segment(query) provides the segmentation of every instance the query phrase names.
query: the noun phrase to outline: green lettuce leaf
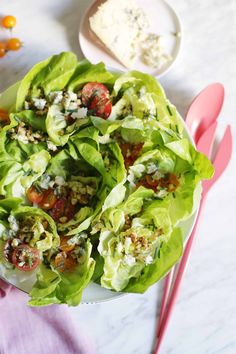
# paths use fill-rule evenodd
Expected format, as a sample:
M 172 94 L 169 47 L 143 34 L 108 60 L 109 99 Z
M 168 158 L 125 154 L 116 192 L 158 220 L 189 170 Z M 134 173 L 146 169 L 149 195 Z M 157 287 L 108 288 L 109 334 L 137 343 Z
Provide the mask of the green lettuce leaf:
M 73 76 L 73 80 L 70 81 L 68 85 L 68 89 L 73 91 L 77 91 L 79 89 L 85 84 L 89 82 L 91 82 L 112 83 L 114 77 L 112 73 L 108 72 L 105 67 L 104 63 L 100 63 L 93 65 L 88 66 L 87 62 L 81 66 L 79 66 L 75 72 L 75 75 Z M 86 68 L 88 70 L 83 70 Z
M 77 65 L 77 59 L 75 54 L 69 52 L 65 52 L 53 56 L 35 65 L 22 80 L 18 89 L 16 103 L 16 110 L 19 111 L 23 110 L 25 100 L 27 96 L 35 97 L 39 97 L 42 90 L 46 96 L 53 91 L 57 91 L 61 90 L 66 87 L 67 84 L 72 76 Z
M 155 259 L 153 264 L 146 266 L 143 270 L 141 274 L 138 278 L 132 278 L 129 283 L 123 291 L 131 293 L 144 293 L 150 286 L 154 284 L 162 278 L 180 258 L 182 254 L 183 250 L 183 243 L 182 239 L 181 230 L 177 228 L 173 230 L 173 232 L 168 242 L 162 244 Z
M 55 269 L 49 269 L 43 266 L 40 271 L 37 275 L 37 281 L 30 293 L 31 299 L 29 302 L 30 305 L 35 306 L 42 306 L 46 304 L 59 303 L 65 303 L 71 306 L 76 306 L 80 303 L 83 291 L 90 281 L 93 274 L 95 265 L 95 261 L 90 257 L 92 249 L 92 247 L 89 241 L 87 241 L 84 249 L 85 255 L 84 259 L 82 263 L 77 265 L 74 271 L 66 273 L 59 272 Z

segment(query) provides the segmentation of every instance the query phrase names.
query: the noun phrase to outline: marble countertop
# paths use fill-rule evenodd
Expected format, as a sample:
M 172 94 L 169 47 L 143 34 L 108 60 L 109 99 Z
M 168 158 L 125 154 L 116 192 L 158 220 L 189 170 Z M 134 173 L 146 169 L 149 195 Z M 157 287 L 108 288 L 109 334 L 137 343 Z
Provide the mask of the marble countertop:
M 209 196 L 204 215 L 185 280 L 162 347 L 162 354 L 232 354 L 236 353 L 236 278 L 235 274 L 236 264 L 236 234 L 234 225 L 236 192 L 235 184 L 236 162 L 234 151 L 234 157 L 227 171 Z M 233 135 L 236 140 L 236 108 L 235 101 L 236 93 L 235 70 L 236 57 L 235 22 L 235 1 L 205 0 L 171 0 L 182 20 L 184 31 L 184 41 L 180 58 L 174 67 L 161 81 L 170 99 L 184 115 L 193 97 L 203 88 L 210 83 L 218 81 L 224 84 L 226 91 L 225 104 L 220 118 L 219 135 L 223 132 L 223 127 L 230 123 L 233 128 Z M 78 27 L 82 14 L 91 1 L 83 0 L 42 0 L 38 1 L 22 0 L 1 1 L 1 14 L 15 14 L 19 22 L 14 34 L 24 40 L 24 48 L 16 53 L 9 53 L 6 58 L 0 60 L 0 92 L 16 81 L 35 63 L 55 53 L 65 50 L 72 50 L 82 59 L 82 55 L 78 43 Z M 128 295 L 114 301 L 95 305 L 83 305 L 76 309 L 70 310 L 74 319 L 95 344 L 98 354 L 150 354 L 151 350 L 162 287 L 162 281 L 143 295 Z M 0 39 L 4 38 L 9 34 L 1 30 Z

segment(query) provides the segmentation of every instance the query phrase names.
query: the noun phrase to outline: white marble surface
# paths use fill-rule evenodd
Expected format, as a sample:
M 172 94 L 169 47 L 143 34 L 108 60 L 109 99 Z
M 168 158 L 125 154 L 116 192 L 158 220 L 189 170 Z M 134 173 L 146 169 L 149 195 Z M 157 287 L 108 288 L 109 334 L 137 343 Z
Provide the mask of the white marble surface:
M 161 352 L 171 354 L 236 354 L 236 278 L 235 274 L 236 264 L 236 255 L 235 207 L 236 193 L 235 181 L 236 175 L 236 161 L 235 155 L 230 167 L 209 196 L 197 241 L 181 292 L 166 335 Z M 235 65 L 236 61 L 235 20 L 234 16 L 236 8 L 234 0 L 170 0 L 181 16 L 184 29 L 184 43 L 182 52 L 178 62 L 171 72 L 161 80 L 169 97 L 177 106 L 180 112 L 184 114 L 194 95 L 211 82 L 219 81 L 225 85 L 226 91 L 225 105 L 220 118 L 220 133 L 226 124 L 232 124 L 235 139 L 236 101 Z M 77 31 L 80 19 L 86 7 L 90 2 L 85 0 L 2 0 L 0 14 L 15 14 L 19 21 L 15 32 L 24 42 L 24 47 L 19 53 L 9 53 L 5 59 L 0 59 L 0 91 L 18 80 L 36 62 L 62 50 L 72 50 L 82 57 L 77 40 Z M 73 317 L 93 340 L 98 354 L 150 354 L 154 335 L 158 301 L 162 283 L 153 287 L 144 295 L 129 295 L 116 301 L 94 305 L 85 305 L 70 310 Z M 6 32 L 0 30 L 0 39 L 7 36 Z

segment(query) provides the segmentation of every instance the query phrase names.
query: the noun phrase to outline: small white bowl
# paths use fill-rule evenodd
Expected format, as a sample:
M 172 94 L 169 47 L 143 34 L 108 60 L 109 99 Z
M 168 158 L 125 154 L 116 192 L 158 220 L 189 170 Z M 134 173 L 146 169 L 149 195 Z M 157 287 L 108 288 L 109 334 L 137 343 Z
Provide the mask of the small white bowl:
M 173 58 L 159 69 L 150 67 L 146 65 L 140 60 L 137 61 L 132 69 L 138 70 L 149 74 L 158 78 L 167 73 L 176 61 L 180 51 L 182 40 L 182 28 L 180 19 L 175 10 L 164 0 L 136 0 L 142 9 L 143 7 L 150 23 L 150 27 L 148 32 L 163 36 L 163 45 L 166 49 L 166 53 L 170 55 Z M 89 19 L 97 10 L 98 6 L 105 2 L 102 0 L 95 0 L 86 11 L 81 21 L 79 31 L 79 43 L 84 56 L 94 64 L 98 62 L 102 61 L 109 67 L 124 71 L 128 70 L 116 59 L 90 29 Z M 177 33 L 179 35 L 172 35 Z

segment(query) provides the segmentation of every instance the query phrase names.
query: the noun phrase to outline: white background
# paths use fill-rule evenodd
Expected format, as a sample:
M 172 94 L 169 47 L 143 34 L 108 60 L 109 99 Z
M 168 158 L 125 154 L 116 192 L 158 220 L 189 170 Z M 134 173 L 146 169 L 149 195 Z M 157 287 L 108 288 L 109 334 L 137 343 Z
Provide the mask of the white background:
M 236 162 L 235 157 L 223 177 L 209 195 L 195 247 L 182 289 L 163 344 L 162 354 L 236 354 L 236 222 Z M 235 80 L 236 66 L 235 20 L 234 16 L 236 8 L 234 0 L 171 0 L 181 18 L 184 29 L 184 40 L 182 52 L 177 64 L 161 81 L 170 99 L 183 115 L 194 96 L 208 84 L 217 81 L 224 84 L 226 91 L 224 108 L 220 117 L 219 136 L 223 133 L 224 127 L 230 123 L 233 129 L 234 138 L 236 138 L 236 84 Z M 82 58 L 77 39 L 77 35 L 80 18 L 91 1 L 81 0 L 1 0 L 0 14 L 15 14 L 19 22 L 14 33 L 24 41 L 24 47 L 19 53 L 9 53 L 6 58 L 0 60 L 0 87 L 1 91 L 22 77 L 31 66 L 40 60 L 64 50 L 72 50 Z M 158 286 L 154 286 L 144 295 L 129 295 L 113 302 L 94 305 L 85 305 L 70 310 L 75 320 L 96 345 L 97 354 L 150 354 L 151 350 L 162 283 Z M 0 31 L 0 39 L 8 36 L 8 32 Z

